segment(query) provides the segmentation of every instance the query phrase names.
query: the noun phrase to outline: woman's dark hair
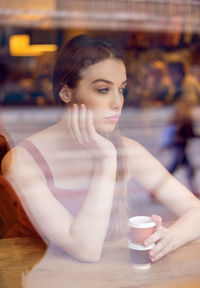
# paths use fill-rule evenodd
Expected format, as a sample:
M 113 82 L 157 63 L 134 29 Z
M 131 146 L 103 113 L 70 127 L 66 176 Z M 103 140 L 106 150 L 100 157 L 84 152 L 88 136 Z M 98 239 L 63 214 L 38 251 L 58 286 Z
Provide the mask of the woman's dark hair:
M 81 77 L 81 71 L 91 65 L 103 60 L 110 58 L 118 59 L 124 61 L 121 52 L 115 47 L 113 43 L 109 41 L 99 37 L 92 37 L 85 35 L 80 35 L 73 38 L 61 48 L 56 61 L 53 74 L 53 86 L 54 94 L 57 100 L 59 99 L 59 93 L 63 86 L 66 85 L 72 89 L 76 88 Z

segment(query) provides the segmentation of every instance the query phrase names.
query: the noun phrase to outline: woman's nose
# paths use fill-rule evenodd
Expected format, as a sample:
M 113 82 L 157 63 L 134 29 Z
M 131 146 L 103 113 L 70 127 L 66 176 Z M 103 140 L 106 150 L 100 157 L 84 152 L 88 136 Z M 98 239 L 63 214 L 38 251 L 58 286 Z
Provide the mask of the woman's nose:
M 118 92 L 117 92 L 113 94 L 112 101 L 111 100 L 112 109 L 121 109 L 123 105 L 124 101 L 124 99 L 123 95 Z

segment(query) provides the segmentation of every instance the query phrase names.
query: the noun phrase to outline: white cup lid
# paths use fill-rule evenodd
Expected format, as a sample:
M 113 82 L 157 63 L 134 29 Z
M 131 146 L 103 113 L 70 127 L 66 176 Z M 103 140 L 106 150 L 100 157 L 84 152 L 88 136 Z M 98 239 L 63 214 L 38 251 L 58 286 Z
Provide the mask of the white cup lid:
M 137 217 L 133 217 L 129 218 L 129 226 L 135 228 L 151 228 L 156 226 L 156 223 L 150 218 L 152 217 L 146 216 L 135 216 Z
M 132 243 L 129 239 L 128 244 L 128 246 L 130 249 L 142 251 L 151 250 L 155 245 L 154 243 L 148 246 L 138 245 L 140 244 L 136 244 Z
M 132 266 L 137 269 L 143 270 L 148 269 L 151 267 L 151 263 L 143 264 L 137 264 L 133 263 Z

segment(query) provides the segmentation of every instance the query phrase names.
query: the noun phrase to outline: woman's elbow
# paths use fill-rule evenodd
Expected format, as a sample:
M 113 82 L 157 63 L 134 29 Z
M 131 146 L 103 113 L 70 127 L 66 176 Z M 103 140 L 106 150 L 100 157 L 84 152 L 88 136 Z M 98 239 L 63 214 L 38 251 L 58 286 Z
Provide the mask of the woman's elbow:
M 73 257 L 82 262 L 87 263 L 96 263 L 100 261 L 101 257 L 101 255 L 88 253 L 82 253 L 84 252 L 79 253 L 75 252 L 77 253 L 70 253 Z
M 91 263 L 96 263 L 100 261 L 101 257 L 102 256 L 96 255 L 80 255 L 78 260 L 82 261 L 80 262 Z
M 82 262 L 89 263 L 94 263 L 99 262 L 101 258 L 101 254 L 102 254 L 100 250 L 94 247 L 89 247 L 89 245 L 85 246 L 86 245 L 79 245 L 75 247 L 72 248 L 74 249 L 69 249 L 69 247 L 65 248 L 64 250 L 72 256 Z
M 82 247 L 82 249 L 78 249 L 76 255 L 79 260 L 83 262 L 91 263 L 95 263 L 100 261 L 101 257 L 101 251 L 99 251 L 99 249 L 91 247 Z

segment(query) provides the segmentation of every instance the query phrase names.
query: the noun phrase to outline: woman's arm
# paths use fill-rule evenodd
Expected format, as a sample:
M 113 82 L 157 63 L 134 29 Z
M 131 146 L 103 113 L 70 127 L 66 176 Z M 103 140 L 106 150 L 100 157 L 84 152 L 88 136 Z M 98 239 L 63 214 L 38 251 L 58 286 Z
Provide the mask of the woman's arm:
M 185 187 L 172 176 L 155 157 L 150 154 L 147 150 L 138 143 L 130 139 L 125 138 L 125 145 L 130 158 L 129 165 L 130 177 L 133 177 L 139 181 L 149 191 L 153 192 L 157 199 L 167 207 L 179 217 L 178 221 L 177 221 L 167 229 L 162 226 L 161 218 L 155 215 L 152 216 L 157 223 L 157 231 L 145 241 L 145 245 L 149 245 L 152 243 L 157 242 L 155 247 L 151 252 L 152 260 L 155 261 L 166 254 L 191 241 L 200 236 L 200 227 L 199 223 L 200 217 L 200 201 Z M 194 223 L 198 223 L 195 226 Z
M 48 188 L 44 177 L 40 169 L 25 149 L 19 146 L 8 153 L 3 162 L 3 168 L 4 174 L 16 190 L 19 198 L 30 220 L 41 236 L 54 243 L 69 253 L 79 259 L 85 261 L 96 261 L 100 258 L 105 237 L 107 232 L 112 206 L 113 195 L 115 186 L 116 172 L 117 167 L 116 152 L 114 145 L 106 139 L 97 133 L 94 127 L 91 113 L 87 118 L 83 110 L 82 120 L 73 115 L 70 119 L 71 132 L 74 138 L 85 146 L 84 149 L 90 149 L 94 155 L 93 156 L 94 167 L 89 189 L 82 206 L 78 214 L 75 218 L 59 203 Z
M 101 161 L 95 163 L 93 175 L 90 187 L 84 202 L 78 214 L 75 218 L 69 213 L 53 195 L 51 191 L 47 188 L 46 182 L 42 173 L 30 156 L 22 147 L 18 147 L 13 151 L 8 153 L 4 159 L 2 167 L 7 180 L 12 184 L 22 204 L 27 215 L 35 228 L 44 240 L 52 242 L 75 257 L 83 261 L 93 262 L 99 260 L 107 230 L 112 206 L 112 202 L 116 172 L 116 162 L 114 158 Z M 10 156 L 12 156 L 12 162 L 8 165 Z

